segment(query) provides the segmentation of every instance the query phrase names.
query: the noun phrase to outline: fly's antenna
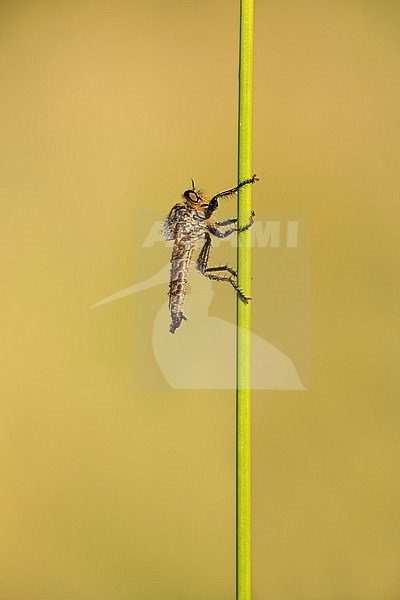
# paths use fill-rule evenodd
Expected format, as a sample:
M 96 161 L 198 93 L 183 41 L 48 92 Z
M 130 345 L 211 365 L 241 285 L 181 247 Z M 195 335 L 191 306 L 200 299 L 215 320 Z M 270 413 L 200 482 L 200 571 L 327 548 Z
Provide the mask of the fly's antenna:
M 195 183 L 193 179 L 191 179 L 192 183 L 192 188 L 194 192 L 195 190 Z

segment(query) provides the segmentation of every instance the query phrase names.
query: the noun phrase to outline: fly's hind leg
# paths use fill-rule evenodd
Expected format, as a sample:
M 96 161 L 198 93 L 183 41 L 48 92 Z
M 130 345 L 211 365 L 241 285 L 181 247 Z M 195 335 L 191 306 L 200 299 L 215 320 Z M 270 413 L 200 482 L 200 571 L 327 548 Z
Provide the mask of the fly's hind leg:
M 220 275 L 212 273 L 215 271 L 221 271 L 226 270 L 230 271 L 230 267 L 220 267 L 216 268 L 207 268 L 203 273 L 206 277 L 212 280 L 229 282 L 237 293 L 241 300 L 247 304 L 252 298 L 246 296 L 243 291 L 239 288 L 235 279 L 233 275 L 227 276 Z
M 230 283 L 241 299 L 247 304 L 251 298 L 245 296 L 242 290 L 237 286 L 237 272 L 231 267 L 227 265 L 215 267 L 207 267 L 208 263 L 211 246 L 211 237 L 207 235 L 205 243 L 199 255 L 197 262 L 197 268 L 204 276 L 212 280 L 219 281 L 225 281 Z M 223 275 L 224 271 L 230 274 L 228 275 Z

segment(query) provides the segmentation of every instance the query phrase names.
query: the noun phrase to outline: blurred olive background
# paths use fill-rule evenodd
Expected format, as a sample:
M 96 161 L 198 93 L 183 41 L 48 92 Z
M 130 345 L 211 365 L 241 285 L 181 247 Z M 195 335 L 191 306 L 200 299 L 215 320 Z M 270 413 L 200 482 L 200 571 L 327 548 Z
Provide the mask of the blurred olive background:
M 155 288 L 146 298 L 146 312 L 134 296 L 92 311 L 88 308 L 103 297 L 152 275 L 159 265 L 149 251 L 144 261 L 133 235 L 135 211 L 149 209 L 161 220 L 193 176 L 211 192 L 227 188 L 236 178 L 238 2 L 101 0 L 15 1 L 0 2 L 1 152 L 1 393 L 0 600 L 116 600 L 141 599 L 229 600 L 234 598 L 235 409 L 234 392 L 135 390 L 131 369 L 136 336 L 165 299 L 165 289 Z M 400 4 L 392 0 L 274 1 L 256 2 L 254 168 L 263 178 L 254 194 L 259 209 L 307 212 L 309 219 L 309 386 L 302 392 L 258 392 L 253 395 L 254 600 L 397 600 L 400 596 L 400 435 L 398 363 L 399 294 L 398 273 L 399 56 Z M 262 306 L 253 308 L 261 320 Z

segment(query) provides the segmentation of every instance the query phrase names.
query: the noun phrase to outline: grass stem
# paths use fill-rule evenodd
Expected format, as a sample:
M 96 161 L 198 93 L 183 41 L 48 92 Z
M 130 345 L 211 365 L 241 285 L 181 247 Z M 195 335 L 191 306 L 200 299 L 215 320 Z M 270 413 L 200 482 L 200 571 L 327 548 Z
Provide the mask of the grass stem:
M 237 600 L 251 600 L 251 301 L 247 305 L 238 297 L 237 310 L 237 383 L 236 406 L 236 590 Z M 238 143 L 238 178 L 239 182 L 252 177 L 252 109 L 253 61 L 254 0 L 240 0 L 240 49 L 239 72 L 239 120 Z M 246 296 L 251 296 L 251 230 L 238 233 L 238 253 L 237 257 L 238 273 L 238 284 Z M 238 221 L 239 227 L 249 222 L 252 207 L 252 184 L 240 189 L 238 195 Z

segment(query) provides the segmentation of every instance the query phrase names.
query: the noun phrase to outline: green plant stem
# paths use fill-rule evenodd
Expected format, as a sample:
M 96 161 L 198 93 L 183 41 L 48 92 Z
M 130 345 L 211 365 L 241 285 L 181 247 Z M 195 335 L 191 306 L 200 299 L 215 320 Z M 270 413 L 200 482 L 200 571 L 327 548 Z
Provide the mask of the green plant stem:
M 251 302 L 246 304 L 238 297 L 237 310 L 237 387 L 236 410 L 236 591 L 237 600 L 251 600 Z M 252 108 L 253 60 L 254 0 L 241 0 L 240 5 L 239 115 L 238 156 L 238 178 L 239 182 L 252 177 Z M 246 296 L 251 296 L 251 230 L 238 234 L 238 253 L 237 257 L 238 273 L 238 284 Z M 248 185 L 240 189 L 238 195 L 238 223 L 240 227 L 249 221 L 252 207 L 252 186 Z

